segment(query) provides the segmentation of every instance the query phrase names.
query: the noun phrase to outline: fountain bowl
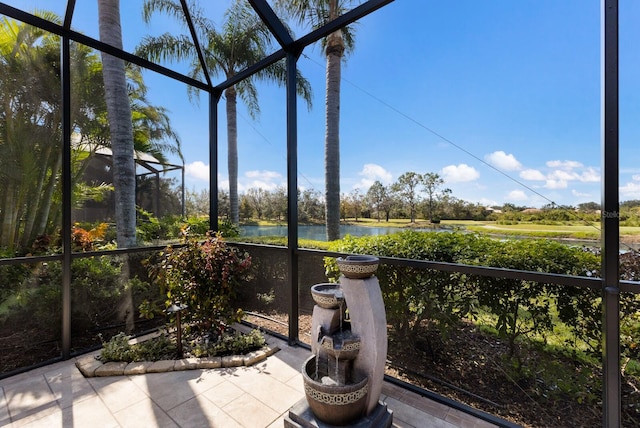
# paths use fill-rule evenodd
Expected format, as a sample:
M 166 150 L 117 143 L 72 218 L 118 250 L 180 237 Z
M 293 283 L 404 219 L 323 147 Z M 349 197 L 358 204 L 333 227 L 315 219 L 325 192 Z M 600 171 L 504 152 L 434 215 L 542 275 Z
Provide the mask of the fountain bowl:
M 367 376 L 363 375 L 356 376 L 352 381 L 342 385 L 336 384 L 325 384 L 321 381 L 314 379 L 316 371 L 316 356 L 312 355 L 304 362 L 302 371 L 305 393 L 307 401 L 313 413 L 320 421 L 333 425 L 346 425 L 365 415 L 369 384 Z M 327 376 L 327 364 L 322 364 L 318 369 L 318 379 Z
M 343 332 L 324 336 L 320 342 L 320 346 L 329 356 L 343 360 L 352 360 L 356 358 L 360 349 L 360 338 L 354 335 L 348 330 Z
M 339 308 L 341 301 L 343 301 L 341 286 L 337 283 L 319 283 L 321 284 L 316 284 L 311 287 L 311 292 L 314 302 L 319 306 L 326 309 L 334 309 Z
M 379 260 L 377 257 L 366 255 L 354 255 L 343 258 L 337 258 L 336 261 L 341 272 L 346 278 L 355 279 L 362 279 L 370 277 L 376 272 L 379 264 Z

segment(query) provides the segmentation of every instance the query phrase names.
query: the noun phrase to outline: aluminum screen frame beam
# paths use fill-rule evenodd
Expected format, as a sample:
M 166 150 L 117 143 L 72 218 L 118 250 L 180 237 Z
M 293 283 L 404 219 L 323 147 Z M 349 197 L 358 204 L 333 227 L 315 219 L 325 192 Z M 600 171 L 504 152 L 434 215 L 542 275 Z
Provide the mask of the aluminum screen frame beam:
M 602 252 L 602 298 L 603 320 L 602 356 L 603 370 L 603 427 L 621 427 L 620 335 L 620 290 L 619 267 L 619 42 L 618 0 L 602 0 L 602 103 L 602 166 L 603 170 L 602 189 L 602 234 L 601 238 Z

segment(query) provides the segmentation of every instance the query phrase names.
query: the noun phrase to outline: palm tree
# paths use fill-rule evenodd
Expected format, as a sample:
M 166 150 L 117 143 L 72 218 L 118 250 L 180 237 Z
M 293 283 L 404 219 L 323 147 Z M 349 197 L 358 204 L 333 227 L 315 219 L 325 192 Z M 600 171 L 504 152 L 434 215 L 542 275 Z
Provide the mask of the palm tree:
M 329 241 L 339 239 L 340 235 L 339 227 L 340 223 L 340 147 L 339 142 L 341 63 L 345 54 L 352 50 L 354 43 L 354 35 L 350 27 L 346 27 L 333 33 L 322 40 L 322 44 L 326 58 L 325 136 L 325 204 L 327 235 Z M 280 0 L 277 5 L 300 23 L 310 23 L 314 29 L 327 23 L 344 13 L 351 1 L 347 0 Z
M 204 16 L 202 10 L 192 3 L 189 7 L 194 24 L 201 40 L 205 42 L 204 53 L 206 66 L 210 72 L 220 74 L 228 79 L 267 56 L 270 45 L 270 34 L 268 29 L 251 8 L 246 1 L 236 0 L 225 14 L 225 20 L 220 31 Z M 258 117 L 259 109 L 255 79 L 262 79 L 281 83 L 285 82 L 286 70 L 283 62 L 279 62 L 225 90 L 227 125 L 229 188 L 229 199 L 232 224 L 239 224 L 238 181 L 237 123 L 237 114 L 236 109 L 238 96 L 245 103 L 252 118 Z M 191 64 L 190 76 L 197 78 L 203 76 L 203 70 L 197 56 L 196 48 L 190 36 L 184 35 L 174 36 L 167 33 L 157 37 L 146 37 L 137 49 L 136 53 L 153 61 L 163 60 L 170 61 L 190 60 Z M 183 11 L 179 2 L 172 0 L 146 0 L 144 6 L 144 18 L 148 23 L 153 12 L 164 12 L 184 23 Z M 310 107 L 311 91 L 309 83 L 298 74 L 298 94 L 302 96 Z M 194 93 L 191 87 L 190 96 Z
M 0 198 L 3 208 L 0 212 L 0 248 L 22 252 L 28 250 L 39 235 L 53 235 L 60 227 L 61 221 L 62 113 L 60 86 L 60 37 L 33 26 L 3 17 L 0 21 L 0 136 Z M 72 72 L 71 127 L 81 139 L 75 140 L 72 155 L 72 187 L 75 206 L 81 206 L 82 201 L 94 198 L 110 186 L 90 186 L 80 181 L 95 148 L 110 146 L 103 80 L 102 66 L 98 54 L 90 48 L 78 43 L 72 43 L 70 51 Z M 164 153 L 180 153 L 179 141 L 172 131 L 165 110 L 148 102 L 140 68 L 130 64 L 126 69 L 130 103 L 133 109 L 134 129 L 134 146 L 137 151 L 151 154 L 162 161 Z M 61 19 L 51 12 L 37 11 L 36 15 L 61 25 Z
M 111 146 L 113 154 L 113 170 L 117 239 L 118 246 L 125 248 L 135 246 L 136 240 L 135 169 L 132 116 L 127 85 L 124 60 L 102 52 L 103 76 L 108 118 L 109 122 Z M 100 40 L 119 49 L 123 49 L 119 4 L 119 0 L 98 0 L 99 24 Z

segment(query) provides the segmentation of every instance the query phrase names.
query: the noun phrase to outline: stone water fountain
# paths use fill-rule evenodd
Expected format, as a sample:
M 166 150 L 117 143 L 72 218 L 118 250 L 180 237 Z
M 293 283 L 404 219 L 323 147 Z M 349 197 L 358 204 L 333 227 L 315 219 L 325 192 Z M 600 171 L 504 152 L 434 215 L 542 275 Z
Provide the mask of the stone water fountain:
M 350 256 L 344 259 L 338 257 L 337 262 L 342 274 L 339 283 L 323 283 L 312 286 L 311 291 L 315 304 L 312 317 L 311 345 L 312 355 L 303 363 L 302 372 L 306 397 L 292 407 L 284 423 L 287 428 L 313 428 L 339 426 L 387 428 L 392 425 L 392 412 L 379 400 L 383 381 L 387 350 L 387 328 L 385 310 L 378 281 L 374 274 L 378 266 L 378 258 L 370 256 Z

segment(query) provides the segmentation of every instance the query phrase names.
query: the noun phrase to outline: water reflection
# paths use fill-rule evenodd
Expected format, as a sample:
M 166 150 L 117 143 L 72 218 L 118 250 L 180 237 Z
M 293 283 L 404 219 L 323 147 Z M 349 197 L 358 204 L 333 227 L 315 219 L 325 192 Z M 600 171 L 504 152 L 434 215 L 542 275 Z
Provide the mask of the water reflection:
M 349 235 L 358 237 L 362 236 L 379 235 L 384 235 L 399 232 L 406 229 L 398 227 L 392 227 L 376 226 L 340 225 L 340 236 L 343 237 Z M 287 226 L 240 226 L 240 235 L 246 237 L 269 236 L 287 236 Z M 305 239 L 321 241 L 326 241 L 326 227 L 323 225 L 302 225 L 298 227 L 299 239 Z

